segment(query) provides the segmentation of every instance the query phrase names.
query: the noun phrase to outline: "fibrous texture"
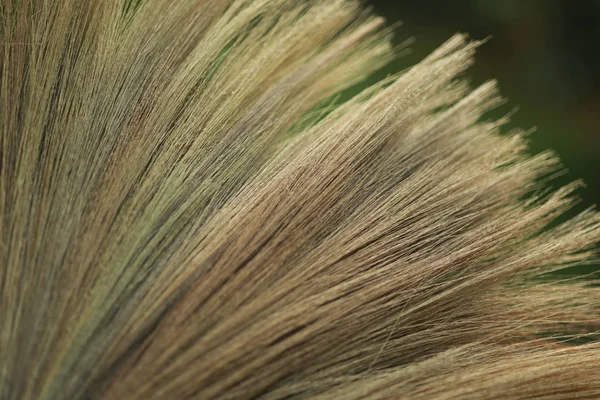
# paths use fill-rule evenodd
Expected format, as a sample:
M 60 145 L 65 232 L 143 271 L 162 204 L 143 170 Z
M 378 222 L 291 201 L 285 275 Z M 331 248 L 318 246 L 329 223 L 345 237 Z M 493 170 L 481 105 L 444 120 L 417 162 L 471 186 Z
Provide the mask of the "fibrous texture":
M 590 261 L 600 233 L 600 216 L 591 209 L 561 224 L 552 223 L 572 205 L 574 185 L 552 192 L 547 181 L 561 168 L 553 154 L 526 155 L 525 132 L 502 132 L 505 120 L 488 120 L 484 114 L 500 102 L 493 81 L 471 90 L 462 77 L 479 45 L 458 34 L 422 62 L 347 99 L 339 95 L 391 60 L 395 53 L 383 22 L 348 0 L 141 0 L 3 0 L 0 9 L 0 400 L 313 398 L 320 399 L 531 399 L 600 398 L 600 347 L 597 343 L 600 292 L 587 281 L 560 281 L 546 277 L 552 271 Z

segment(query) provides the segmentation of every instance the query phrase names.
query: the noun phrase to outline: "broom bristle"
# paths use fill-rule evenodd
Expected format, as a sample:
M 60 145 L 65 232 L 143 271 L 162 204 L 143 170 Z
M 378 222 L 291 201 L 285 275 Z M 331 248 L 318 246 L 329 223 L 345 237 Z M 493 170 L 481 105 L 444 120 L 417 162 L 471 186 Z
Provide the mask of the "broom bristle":
M 555 191 L 548 190 L 548 179 L 562 168 L 553 154 L 527 155 L 524 131 L 502 133 L 506 120 L 485 120 L 484 114 L 502 102 L 492 81 L 472 91 L 463 77 L 479 44 L 458 34 L 423 61 L 345 101 L 342 94 L 395 57 L 389 30 L 357 2 L 344 0 L 55 0 L 8 0 L 1 2 L 0 79 L 0 400 L 321 398 L 326 399 L 534 399 L 600 398 L 600 349 L 597 343 L 600 291 L 584 281 L 563 282 L 547 277 L 549 272 L 591 261 L 600 233 L 600 215 L 591 209 L 560 225 L 552 222 L 572 206 L 577 183 Z

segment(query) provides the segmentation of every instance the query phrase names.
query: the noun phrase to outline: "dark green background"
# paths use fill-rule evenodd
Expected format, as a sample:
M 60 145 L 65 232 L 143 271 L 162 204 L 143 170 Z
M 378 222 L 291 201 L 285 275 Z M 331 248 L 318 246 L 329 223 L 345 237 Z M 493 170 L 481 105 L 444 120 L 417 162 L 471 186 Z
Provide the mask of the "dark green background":
M 600 203 L 600 76 L 600 0 L 469 0 L 447 1 L 422 0 L 400 1 L 371 0 L 366 2 L 372 6 L 377 14 L 382 15 L 391 23 L 402 21 L 403 25 L 396 29 L 396 43 L 415 36 L 417 42 L 411 46 L 413 52 L 386 68 L 379 76 L 398 71 L 418 61 L 456 32 L 469 33 L 475 40 L 492 36 L 491 40 L 479 49 L 475 66 L 468 72 L 474 85 L 493 78 L 498 80 L 502 94 L 509 99 L 508 104 L 500 111 L 505 113 L 516 107 L 520 108 L 511 124 L 525 129 L 538 127 L 531 137 L 531 152 L 552 149 L 558 153 L 569 173 L 555 182 L 556 186 L 582 177 L 587 185 L 578 191 L 581 202 L 573 213 Z M 577 273 L 590 272 L 590 268 L 578 268 Z

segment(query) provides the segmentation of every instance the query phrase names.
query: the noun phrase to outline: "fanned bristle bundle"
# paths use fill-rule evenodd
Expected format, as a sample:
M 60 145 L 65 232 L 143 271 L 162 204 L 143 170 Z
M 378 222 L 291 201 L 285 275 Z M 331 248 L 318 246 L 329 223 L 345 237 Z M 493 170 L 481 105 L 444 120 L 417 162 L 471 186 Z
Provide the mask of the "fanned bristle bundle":
M 552 153 L 528 156 L 524 131 L 503 132 L 506 119 L 488 121 L 486 113 L 503 102 L 492 81 L 472 90 L 463 77 L 480 43 L 458 34 L 421 62 L 343 102 L 339 95 L 394 58 L 389 28 L 354 1 L 248 0 L 88 0 L 11 0 L 0 5 L 0 152 L 0 399 L 231 399 L 254 398 L 559 399 L 600 397 L 599 291 L 583 281 L 558 281 L 549 273 L 592 260 L 600 233 L 600 215 L 591 209 L 560 225 L 552 223 L 573 205 L 576 183 L 553 192 L 547 188 L 547 180 L 562 169 Z

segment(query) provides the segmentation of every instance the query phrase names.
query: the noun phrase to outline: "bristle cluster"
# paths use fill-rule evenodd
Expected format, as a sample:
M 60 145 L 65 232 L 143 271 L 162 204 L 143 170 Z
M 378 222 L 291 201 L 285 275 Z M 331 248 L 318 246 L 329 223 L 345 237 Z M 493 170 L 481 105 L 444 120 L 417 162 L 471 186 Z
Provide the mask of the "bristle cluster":
M 561 168 L 553 154 L 526 155 L 525 132 L 500 133 L 506 121 L 485 120 L 484 114 L 501 102 L 492 81 L 472 91 L 462 78 L 479 44 L 459 34 L 417 65 L 339 104 L 338 95 L 395 57 L 387 29 L 356 2 L 344 0 L 88 0 L 5 0 L 0 7 L 0 368 L 0 400 L 313 398 L 320 399 L 533 399 L 600 398 L 600 349 L 597 343 L 600 291 L 585 282 L 562 282 L 545 278 L 548 272 L 589 261 L 600 236 L 600 215 L 591 209 L 558 226 L 552 222 L 572 205 L 574 184 L 552 193 L 546 179 Z

